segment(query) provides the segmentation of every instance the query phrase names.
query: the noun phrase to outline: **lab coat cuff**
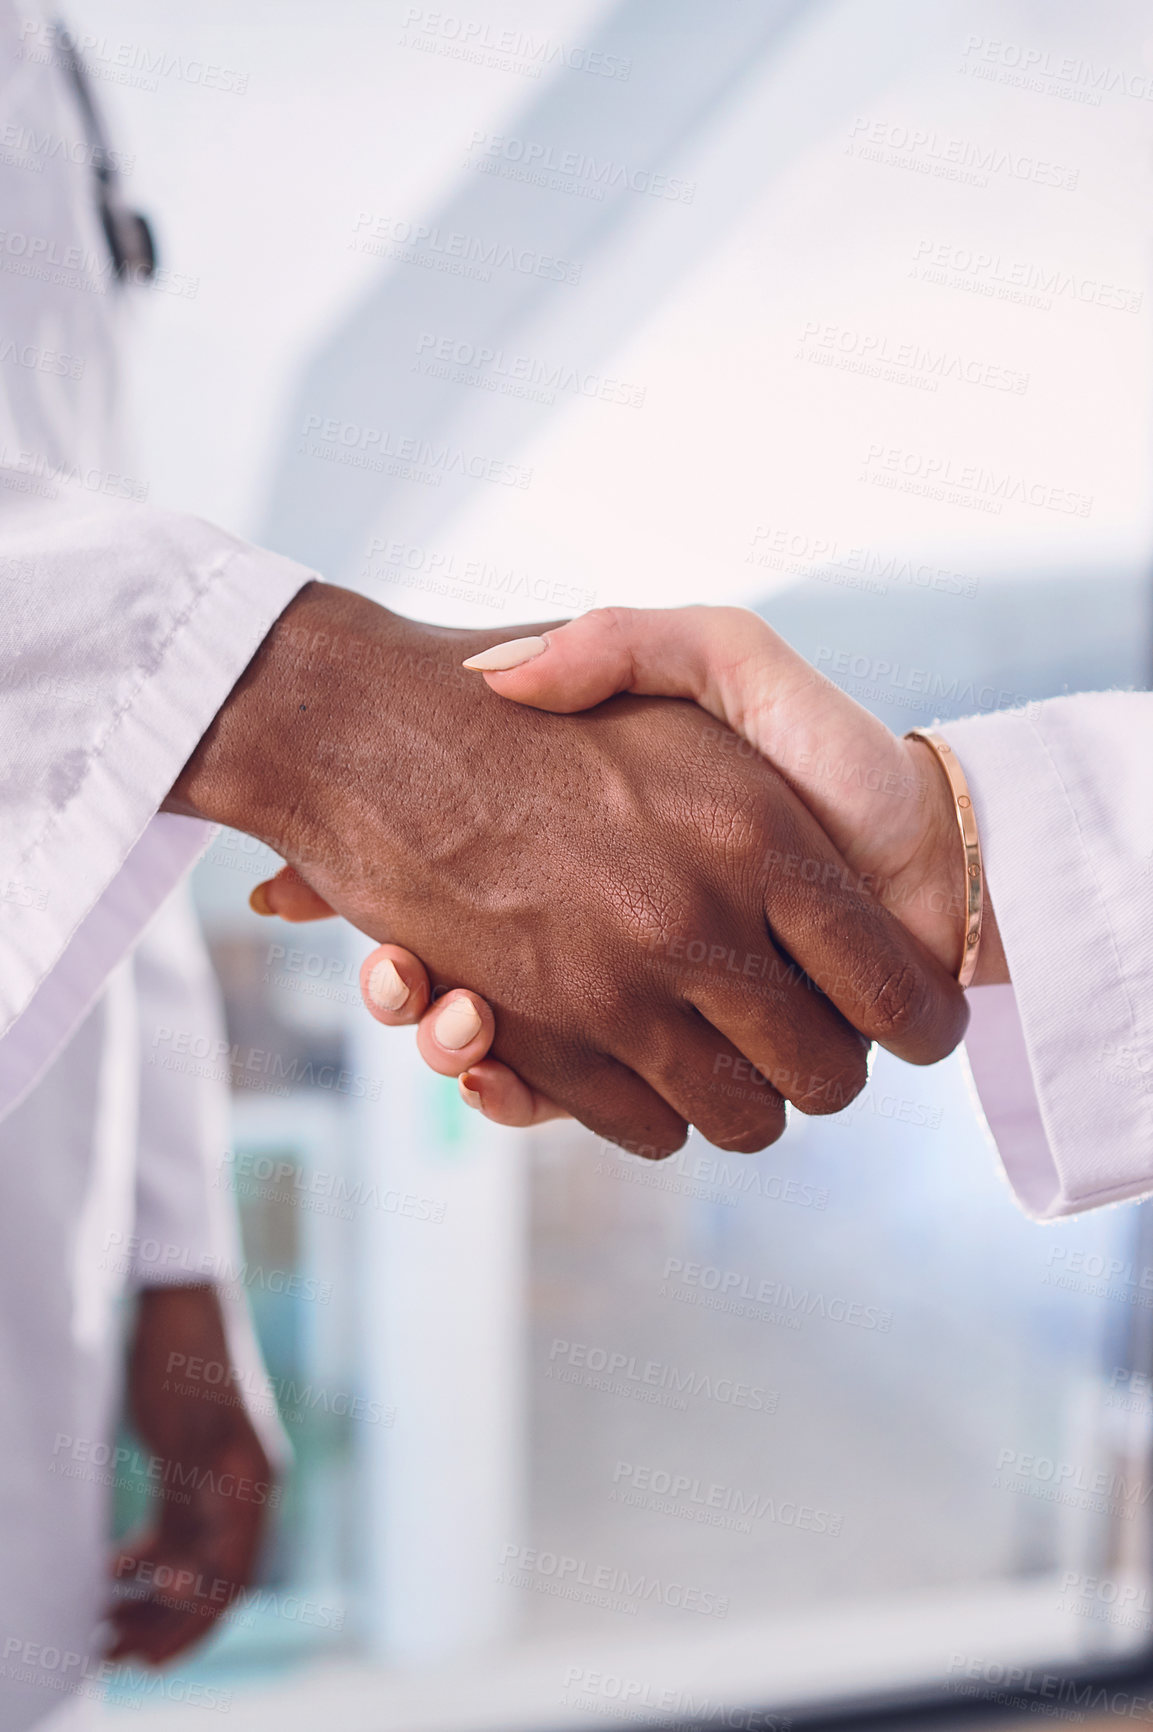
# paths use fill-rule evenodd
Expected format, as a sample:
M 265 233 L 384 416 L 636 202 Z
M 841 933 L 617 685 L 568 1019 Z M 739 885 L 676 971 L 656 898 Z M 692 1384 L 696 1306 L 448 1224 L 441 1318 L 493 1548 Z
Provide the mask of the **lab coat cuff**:
M 212 825 L 156 812 L 182 768 L 280 613 L 316 573 L 278 555 L 243 546 L 224 555 L 170 634 L 153 668 L 112 724 L 87 770 L 85 795 L 54 816 L 50 830 L 28 857 L 25 878 L 35 891 L 34 903 L 0 900 L 0 933 L 11 970 L 5 994 L 11 1012 L 0 1039 L 0 1115 L 26 1095 L 94 1003 L 109 975 L 212 838 Z
M 971 989 L 966 1052 L 969 1070 L 1009 1182 L 1026 1213 L 1042 1222 L 1144 1194 L 1153 1189 L 1153 1095 L 1119 1085 L 1108 1058 L 1134 1041 L 1133 1011 L 1091 845 L 1080 821 L 1078 781 L 1095 773 L 1092 765 L 1078 763 L 1058 727 L 1048 732 L 1044 705 L 938 725 L 966 772 L 980 830 L 985 876 L 1013 985 Z

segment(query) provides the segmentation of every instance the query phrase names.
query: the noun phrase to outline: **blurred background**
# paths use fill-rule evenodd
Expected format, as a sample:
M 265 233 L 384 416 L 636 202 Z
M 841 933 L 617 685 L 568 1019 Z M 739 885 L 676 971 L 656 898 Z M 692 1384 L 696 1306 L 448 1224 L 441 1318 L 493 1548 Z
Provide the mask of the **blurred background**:
M 75 0 L 70 17 L 162 257 L 155 289 L 137 297 L 129 410 L 150 502 L 202 513 L 414 618 L 509 628 L 607 603 L 746 602 L 895 728 L 1150 676 L 1150 279 L 1153 25 L 1136 1 L 947 0 L 471 1 L 461 14 L 397 0 Z M 1153 1268 L 1144 1207 L 1039 1229 L 1015 1208 L 957 1058 L 926 1072 L 879 1054 L 868 1092 L 835 1121 L 794 1119 L 783 1141 L 755 1158 L 723 1156 L 700 1141 L 653 1169 L 568 1126 L 523 1135 L 487 1126 L 358 1007 L 356 934 L 258 921 L 245 899 L 276 863 L 248 838 L 223 832 L 197 871 L 196 892 L 228 1003 L 235 1112 L 218 1179 L 240 1208 L 248 1265 L 300 1278 L 248 1284 L 293 1462 L 263 1581 L 181 1676 L 219 1685 L 239 1726 L 469 1729 L 682 1721 L 750 1727 L 920 1691 L 958 1704 L 1037 1672 L 1097 1668 L 1144 1653 L 1150 1637 L 1149 1345 Z M 170 1725 L 192 1707 L 127 1701 L 136 1725 Z

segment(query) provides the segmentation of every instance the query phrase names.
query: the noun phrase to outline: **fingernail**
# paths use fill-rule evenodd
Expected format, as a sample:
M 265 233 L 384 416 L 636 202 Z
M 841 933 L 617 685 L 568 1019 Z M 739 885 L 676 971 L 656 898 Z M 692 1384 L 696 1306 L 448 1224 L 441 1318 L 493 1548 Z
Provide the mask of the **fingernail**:
M 433 1032 L 439 1044 L 447 1050 L 452 1051 L 460 1050 L 480 1033 L 482 1025 L 481 1018 L 471 1000 L 464 996 L 452 1000 L 438 1015 L 434 1021 Z
M 373 966 L 367 980 L 367 993 L 375 1008 L 389 1012 L 399 1011 L 410 997 L 410 989 L 391 960 L 384 957 Z
M 268 886 L 267 882 L 260 882 L 251 892 L 249 898 L 249 905 L 254 912 L 262 916 L 272 916 L 275 911 L 270 903 L 268 895 Z
M 466 1072 L 458 1080 L 458 1085 L 460 1096 L 466 1105 L 476 1110 L 482 1110 L 482 1098 L 480 1092 L 470 1086 L 467 1080 L 470 1073 Z
M 508 671 L 535 658 L 548 647 L 548 639 L 542 636 L 527 636 L 494 646 L 464 661 L 462 665 L 466 669 L 485 672 L 492 671 Z

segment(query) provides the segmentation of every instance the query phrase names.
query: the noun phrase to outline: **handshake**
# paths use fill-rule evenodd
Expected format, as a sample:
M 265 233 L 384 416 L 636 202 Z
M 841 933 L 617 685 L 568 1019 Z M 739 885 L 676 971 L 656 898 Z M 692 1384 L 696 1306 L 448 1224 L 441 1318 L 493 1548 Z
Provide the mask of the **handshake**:
M 258 911 L 300 921 L 339 913 L 380 943 L 361 971 L 367 1008 L 386 1025 L 418 1023 L 420 1051 L 435 1071 L 460 1077 L 464 1098 L 501 1124 L 528 1125 L 565 1113 L 634 1152 L 660 1158 L 680 1147 L 690 1124 L 720 1149 L 752 1152 L 784 1130 L 786 1100 L 807 1114 L 845 1108 L 865 1086 L 870 1041 L 920 1065 L 942 1059 L 962 1038 L 968 1013 L 957 981 L 966 931 L 966 867 L 950 785 L 928 744 L 898 738 L 795 654 L 759 617 L 740 609 L 605 610 L 496 646 L 491 633 L 443 630 L 400 619 L 352 592 L 312 583 L 286 609 L 179 778 L 165 808 L 215 819 L 261 837 L 289 863 L 252 897 Z M 979 981 L 1007 978 L 990 910 L 985 911 Z

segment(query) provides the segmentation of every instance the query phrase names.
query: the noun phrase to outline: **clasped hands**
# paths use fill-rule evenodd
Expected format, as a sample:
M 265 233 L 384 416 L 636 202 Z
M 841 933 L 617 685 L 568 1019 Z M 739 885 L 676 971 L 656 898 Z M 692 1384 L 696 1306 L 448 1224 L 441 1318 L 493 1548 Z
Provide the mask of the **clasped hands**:
M 382 944 L 363 963 L 362 987 L 369 1012 L 389 1026 L 417 1023 L 420 1052 L 436 1072 L 460 1077 L 463 1097 L 498 1123 L 524 1126 L 569 1112 L 604 1137 L 650 1157 L 673 1152 L 691 1124 L 721 1149 L 755 1151 L 782 1134 L 786 1100 L 808 1114 L 837 1112 L 862 1090 L 871 1040 L 914 1063 L 935 1063 L 960 1041 L 968 1013 L 955 979 L 963 933 L 963 864 L 948 785 L 926 746 L 898 738 L 801 659 L 757 616 L 740 609 L 604 610 L 495 648 L 489 634 L 441 631 L 399 620 L 350 593 L 315 585 L 293 606 L 297 678 L 310 686 L 287 731 L 298 736 L 288 773 L 299 781 L 302 749 L 342 788 L 345 799 L 303 797 L 304 827 L 239 824 L 270 841 L 290 864 L 254 896 L 254 907 L 296 921 L 343 913 Z M 993 920 L 987 920 L 982 980 L 1007 978 Z

